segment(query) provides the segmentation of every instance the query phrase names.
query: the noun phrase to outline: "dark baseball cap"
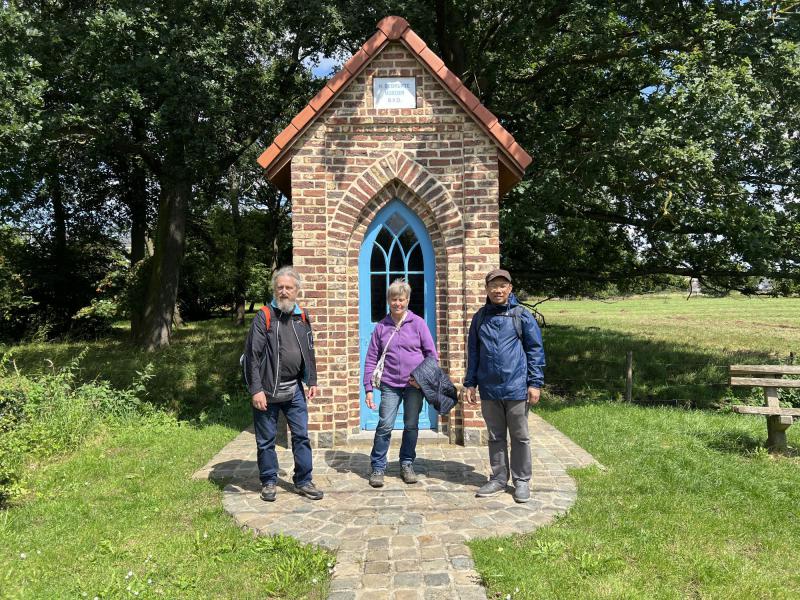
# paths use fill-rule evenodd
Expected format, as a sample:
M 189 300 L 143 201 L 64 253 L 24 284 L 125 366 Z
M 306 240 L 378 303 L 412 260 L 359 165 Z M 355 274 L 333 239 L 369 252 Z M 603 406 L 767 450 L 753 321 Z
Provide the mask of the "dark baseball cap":
M 503 269 L 495 269 L 487 274 L 485 280 L 487 284 L 494 279 L 501 277 L 506 279 L 511 283 L 512 279 L 508 271 Z

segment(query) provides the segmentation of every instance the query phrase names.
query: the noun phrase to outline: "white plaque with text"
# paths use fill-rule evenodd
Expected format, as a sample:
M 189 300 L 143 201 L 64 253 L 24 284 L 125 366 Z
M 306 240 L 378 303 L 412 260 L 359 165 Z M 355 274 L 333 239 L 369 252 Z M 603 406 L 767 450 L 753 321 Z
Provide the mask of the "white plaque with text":
M 416 108 L 416 77 L 389 77 L 387 78 L 373 77 L 373 90 L 374 108 Z

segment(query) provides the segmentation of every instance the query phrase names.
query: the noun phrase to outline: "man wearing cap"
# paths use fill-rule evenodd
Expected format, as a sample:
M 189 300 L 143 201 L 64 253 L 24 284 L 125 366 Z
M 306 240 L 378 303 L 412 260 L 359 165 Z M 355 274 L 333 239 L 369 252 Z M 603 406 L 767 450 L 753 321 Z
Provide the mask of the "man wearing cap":
M 473 405 L 476 401 L 476 386 L 479 387 L 482 413 L 488 430 L 491 474 L 489 481 L 478 490 L 476 497 L 491 497 L 505 491 L 510 476 L 514 486 L 513 498 L 517 502 L 524 503 L 530 501 L 530 481 L 532 474 L 532 462 L 527 418 L 528 406 L 538 403 L 543 379 L 544 353 L 540 330 L 533 316 L 521 306 L 512 292 L 511 276 L 505 269 L 495 269 L 486 276 L 487 303 L 472 317 L 468 339 L 468 363 L 465 384 L 466 401 Z M 507 438 L 511 441 L 510 465 Z

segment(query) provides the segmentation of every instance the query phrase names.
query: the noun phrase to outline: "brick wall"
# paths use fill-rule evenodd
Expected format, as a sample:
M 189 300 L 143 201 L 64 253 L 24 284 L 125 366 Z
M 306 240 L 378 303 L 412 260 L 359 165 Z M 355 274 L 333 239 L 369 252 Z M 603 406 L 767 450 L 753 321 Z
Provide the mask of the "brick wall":
M 466 364 L 466 338 L 471 317 L 484 301 L 483 275 L 499 263 L 498 212 L 498 149 L 450 95 L 399 42 L 389 44 L 341 94 L 295 144 L 291 167 L 293 206 L 294 265 L 305 279 L 301 302 L 310 310 L 314 324 L 321 393 L 309 408 L 309 428 L 316 447 L 328 447 L 345 444 L 350 435 L 359 432 L 359 400 L 360 380 L 358 316 L 358 253 L 367 228 L 378 211 L 394 197 L 402 199 L 425 223 L 433 243 L 436 266 L 436 337 L 442 365 L 456 383 L 462 383 Z M 371 80 L 373 76 L 416 77 L 417 109 L 373 109 Z M 446 433 L 452 425 L 460 444 L 477 445 L 484 442 L 484 424 L 479 410 L 459 407 L 441 426 Z

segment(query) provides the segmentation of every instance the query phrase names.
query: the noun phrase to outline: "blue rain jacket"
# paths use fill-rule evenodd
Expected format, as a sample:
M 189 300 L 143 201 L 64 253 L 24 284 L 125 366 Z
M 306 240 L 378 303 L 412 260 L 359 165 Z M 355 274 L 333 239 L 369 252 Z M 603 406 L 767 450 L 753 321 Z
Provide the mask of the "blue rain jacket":
M 480 397 L 485 400 L 527 400 L 527 387 L 541 388 L 543 384 L 543 370 L 545 358 L 540 329 L 531 312 L 521 308 L 513 309 L 520 306 L 515 296 L 511 294 L 507 305 L 495 305 L 487 298 L 486 305 L 473 316 L 469 330 L 467 372 L 464 383 L 466 387 L 479 387 Z M 513 312 L 519 312 L 522 340 L 518 335 L 514 322 Z

